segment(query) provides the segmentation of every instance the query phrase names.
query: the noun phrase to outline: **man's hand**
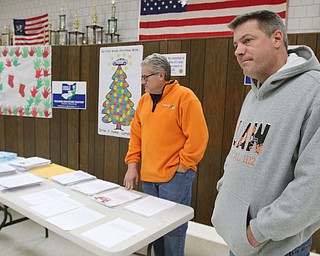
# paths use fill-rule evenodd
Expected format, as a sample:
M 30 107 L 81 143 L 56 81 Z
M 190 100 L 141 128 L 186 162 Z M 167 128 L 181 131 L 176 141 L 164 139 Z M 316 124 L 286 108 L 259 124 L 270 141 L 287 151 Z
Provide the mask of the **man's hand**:
M 252 245 L 250 246 L 257 247 L 259 246 L 259 242 L 257 241 L 253 235 L 252 231 L 250 227 L 250 225 L 248 225 L 246 231 L 247 238 L 249 242 Z
M 177 172 L 181 173 L 185 173 L 187 170 L 187 169 L 183 167 L 183 166 L 179 164 L 177 171 Z
M 134 186 L 138 184 L 139 177 L 137 169 L 137 163 L 129 163 L 128 165 L 128 169 L 125 175 L 124 180 L 124 184 L 123 182 L 124 187 L 128 190 L 132 190 Z

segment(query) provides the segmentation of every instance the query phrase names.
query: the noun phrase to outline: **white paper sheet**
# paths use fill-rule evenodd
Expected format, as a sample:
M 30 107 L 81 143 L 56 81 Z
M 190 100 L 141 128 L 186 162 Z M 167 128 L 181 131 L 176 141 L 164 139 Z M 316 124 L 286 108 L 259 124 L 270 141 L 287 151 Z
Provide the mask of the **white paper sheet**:
M 73 230 L 80 227 L 95 221 L 104 217 L 105 215 L 102 214 L 92 210 L 86 207 L 81 207 L 74 210 L 46 219 L 47 221 L 60 228 L 64 230 Z
M 87 195 L 92 195 L 100 193 L 107 190 L 119 187 L 119 185 L 114 183 L 98 179 L 96 180 L 90 181 L 79 184 L 78 184 L 71 186 L 72 189 L 78 191 Z
M 15 174 L 16 172 L 16 168 L 6 163 L 0 163 L 0 176 L 2 175 Z
M 151 217 L 162 212 L 170 209 L 176 206 L 176 203 L 170 201 L 155 197 L 151 196 L 148 196 L 144 198 L 124 207 L 126 209 L 143 216 L 147 217 Z
M 83 206 L 83 204 L 67 197 L 66 198 L 62 198 L 45 203 L 36 205 L 35 206 L 31 206 L 30 209 L 46 217 L 50 217 L 53 216 L 72 210 Z
M 14 188 L 18 188 L 28 186 L 40 184 L 42 181 L 43 183 L 43 179 L 33 174 L 29 173 L 23 173 L 25 174 L 20 174 L 12 175 L 5 177 L 1 177 L 0 180 L 0 185 L 8 189 Z
M 24 171 L 28 170 L 32 168 L 43 166 L 51 164 L 51 160 L 40 157 L 28 157 L 30 158 L 19 159 L 8 162 L 8 164 L 9 164 L 15 167 L 20 171 Z
M 127 202 L 141 198 L 141 195 L 130 191 L 128 191 L 122 188 L 117 189 L 93 196 L 92 198 L 96 201 L 106 206 L 111 207 L 112 207 L 123 204 Z
M 19 197 L 28 203 L 32 205 L 35 205 L 49 202 L 50 201 L 55 200 L 60 198 L 69 196 L 70 195 L 57 189 L 53 188 L 54 189 L 50 189 L 38 192 L 25 195 Z
M 94 228 L 81 234 L 84 236 L 104 246 L 109 248 L 114 246 L 137 234 L 145 229 L 145 228 L 125 220 L 120 218 L 116 218 L 116 219 Z
M 63 185 L 72 185 L 81 182 L 91 180 L 96 178 L 96 177 L 92 175 L 81 170 L 76 171 L 58 175 L 52 176 L 52 180 L 59 183 Z

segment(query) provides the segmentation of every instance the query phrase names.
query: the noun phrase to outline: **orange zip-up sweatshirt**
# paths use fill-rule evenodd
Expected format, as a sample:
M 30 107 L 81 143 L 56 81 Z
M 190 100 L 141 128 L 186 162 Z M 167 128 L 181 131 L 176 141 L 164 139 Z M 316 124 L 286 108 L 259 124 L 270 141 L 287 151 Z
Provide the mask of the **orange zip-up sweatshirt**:
M 155 182 L 166 182 L 170 180 L 178 168 L 179 164 L 188 169 L 198 170 L 196 166 L 203 157 L 208 141 L 208 130 L 200 102 L 194 93 L 188 88 L 180 85 L 177 80 L 165 86 L 161 99 L 154 108 L 151 95 L 147 93 L 142 96 L 139 102 L 133 119 L 131 125 L 131 134 L 128 151 L 125 160 L 126 163 L 137 163 L 141 161 L 140 177 L 142 181 Z

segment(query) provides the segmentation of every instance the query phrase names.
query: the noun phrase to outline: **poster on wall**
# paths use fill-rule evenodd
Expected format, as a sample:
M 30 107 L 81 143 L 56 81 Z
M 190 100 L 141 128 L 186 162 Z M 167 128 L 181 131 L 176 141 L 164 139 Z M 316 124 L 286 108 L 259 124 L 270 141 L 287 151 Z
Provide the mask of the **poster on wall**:
M 51 74 L 51 46 L 42 46 L 0 46 L 0 115 L 4 115 L 30 117 L 51 118 L 52 116 Z
M 72 109 L 86 109 L 86 82 L 84 81 L 52 81 L 53 108 Z
M 134 115 L 137 104 L 141 96 L 141 65 L 143 54 L 143 45 L 135 45 L 133 46 L 106 47 L 100 48 L 99 84 L 98 121 L 98 134 L 126 138 L 130 138 L 130 125 Z

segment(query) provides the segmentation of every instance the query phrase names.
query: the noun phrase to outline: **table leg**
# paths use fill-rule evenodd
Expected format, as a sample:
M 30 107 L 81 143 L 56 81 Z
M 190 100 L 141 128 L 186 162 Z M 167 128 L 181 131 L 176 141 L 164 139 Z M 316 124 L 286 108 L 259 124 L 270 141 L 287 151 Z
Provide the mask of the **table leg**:
M 23 221 L 28 220 L 28 218 L 26 217 L 19 218 L 15 220 L 14 221 L 11 214 L 8 210 L 8 208 L 5 204 L 4 206 L 0 206 L 0 211 L 3 211 L 4 217 L 3 215 L 3 220 L 0 225 L 0 230 L 4 227 L 12 225 Z

